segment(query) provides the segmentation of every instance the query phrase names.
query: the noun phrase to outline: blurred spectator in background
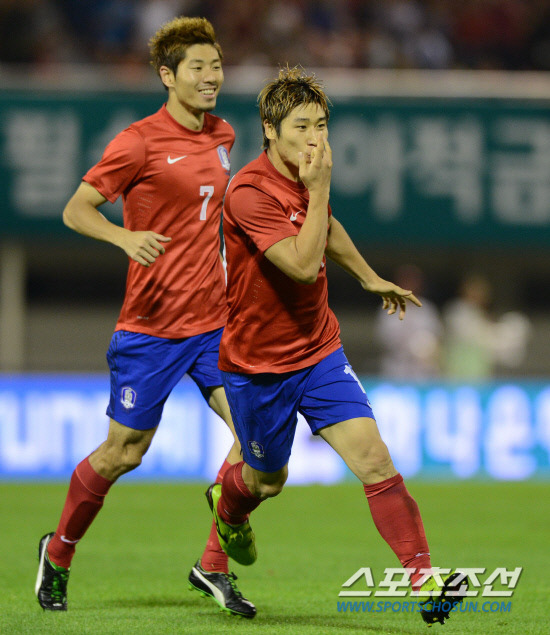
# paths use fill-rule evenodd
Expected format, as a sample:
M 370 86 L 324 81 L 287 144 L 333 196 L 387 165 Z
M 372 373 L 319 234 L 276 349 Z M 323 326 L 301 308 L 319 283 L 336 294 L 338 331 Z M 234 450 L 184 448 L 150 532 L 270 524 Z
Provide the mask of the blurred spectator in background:
M 430 379 L 440 375 L 440 354 L 443 331 L 438 309 L 435 304 L 424 296 L 426 284 L 424 275 L 420 269 L 414 265 L 405 265 L 398 268 L 393 277 L 397 285 L 412 290 L 422 303 L 422 309 L 411 305 L 407 310 L 407 319 L 402 321 L 384 319 L 386 314 L 381 312 L 377 315 L 374 334 L 380 352 L 380 373 L 385 377 L 406 381 Z
M 160 25 L 175 15 L 203 16 L 225 31 L 223 47 L 229 51 L 225 65 L 300 65 L 310 67 L 527 70 L 546 70 L 550 68 L 550 0 L 375 0 L 202 0 L 27 0 L 0 0 L 0 63 L 46 64 L 66 61 L 92 63 L 144 64 L 149 53 L 143 44 Z
M 491 315 L 492 288 L 487 279 L 480 274 L 474 273 L 467 276 L 462 280 L 458 297 L 450 302 L 444 309 L 445 342 L 444 367 L 446 376 L 452 379 L 479 380 L 492 378 L 495 374 L 495 369 L 500 365 L 509 368 L 519 366 L 525 356 L 530 324 L 525 316 L 517 312 L 508 312 L 497 319 Z
M 0 64 L 29 64 L 38 65 L 71 61 L 77 61 L 74 55 L 76 49 L 72 32 L 66 29 L 62 12 L 55 2 L 48 0 L 0 0 Z
M 513 70 L 526 68 L 529 64 L 528 45 L 528 34 L 537 19 L 537 5 L 545 4 L 546 0 L 539 2 L 520 0 L 463 0 L 455 11 L 452 35 L 456 57 L 464 67 L 478 69 L 504 69 Z

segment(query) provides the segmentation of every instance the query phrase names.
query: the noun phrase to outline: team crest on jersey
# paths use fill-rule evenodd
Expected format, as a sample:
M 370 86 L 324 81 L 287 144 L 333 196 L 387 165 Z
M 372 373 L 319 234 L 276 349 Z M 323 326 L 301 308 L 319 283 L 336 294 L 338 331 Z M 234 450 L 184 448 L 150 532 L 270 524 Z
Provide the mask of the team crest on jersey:
M 259 459 L 260 459 L 264 458 L 265 454 L 263 446 L 259 443 L 255 441 L 249 441 L 248 444 L 249 449 L 254 456 Z
M 130 409 L 134 407 L 137 399 L 137 394 L 135 390 L 130 387 L 123 387 L 121 393 L 121 402 L 125 409 Z
M 217 149 L 218 155 L 222 166 L 225 170 L 229 172 L 230 170 L 230 163 L 229 154 L 226 148 L 222 145 L 221 145 L 217 147 Z

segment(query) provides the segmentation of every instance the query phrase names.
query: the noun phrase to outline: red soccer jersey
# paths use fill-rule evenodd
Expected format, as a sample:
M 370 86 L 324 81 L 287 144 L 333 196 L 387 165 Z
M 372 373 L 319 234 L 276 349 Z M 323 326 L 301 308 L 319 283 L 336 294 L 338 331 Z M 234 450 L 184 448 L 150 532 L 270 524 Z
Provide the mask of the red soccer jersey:
M 234 131 L 226 121 L 206 113 L 202 131 L 194 132 L 178 124 L 163 106 L 157 113 L 135 123 L 115 137 L 107 147 L 101 160 L 83 178 L 112 203 L 122 194 L 124 226 L 131 230 L 151 230 L 173 239 L 164 245 L 167 251 L 148 268 L 130 259 L 124 302 L 115 328 L 173 339 L 187 337 L 216 329 L 224 325 L 226 320 L 225 275 L 220 257 L 219 229 L 222 203 L 230 172 L 229 152 L 234 142 Z
M 337 319 L 328 306 L 326 270 L 324 259 L 315 284 L 308 285 L 295 282 L 264 257 L 264 251 L 280 240 L 297 234 L 304 221 L 309 202 L 309 192 L 304 186 L 285 177 L 276 170 L 264 153 L 237 173 L 230 183 L 225 199 L 223 223 L 227 262 L 229 315 L 220 346 L 219 366 L 223 371 L 246 373 L 283 373 L 314 365 L 341 346 Z

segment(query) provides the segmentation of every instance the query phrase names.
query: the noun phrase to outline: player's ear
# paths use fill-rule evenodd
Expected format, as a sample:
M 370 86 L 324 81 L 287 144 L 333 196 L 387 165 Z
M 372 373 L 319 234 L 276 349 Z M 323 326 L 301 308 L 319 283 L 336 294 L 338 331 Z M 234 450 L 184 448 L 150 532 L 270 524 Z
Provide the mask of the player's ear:
M 273 125 L 266 120 L 263 122 L 264 132 L 265 135 L 268 140 L 275 140 L 277 137 L 276 131 Z
M 175 83 L 175 77 L 173 71 L 166 66 L 162 65 L 159 69 L 159 73 L 161 80 L 166 87 L 166 88 L 170 88 L 174 87 Z

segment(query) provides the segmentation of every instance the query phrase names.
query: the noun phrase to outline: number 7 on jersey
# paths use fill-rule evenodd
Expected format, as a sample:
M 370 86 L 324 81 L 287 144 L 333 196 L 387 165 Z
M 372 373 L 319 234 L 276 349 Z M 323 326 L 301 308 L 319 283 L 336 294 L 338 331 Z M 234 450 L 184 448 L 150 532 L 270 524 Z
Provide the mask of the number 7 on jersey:
M 200 196 L 205 197 L 201 207 L 200 215 L 199 220 L 204 221 L 207 219 L 206 213 L 208 204 L 214 192 L 214 186 L 209 185 L 200 186 Z

